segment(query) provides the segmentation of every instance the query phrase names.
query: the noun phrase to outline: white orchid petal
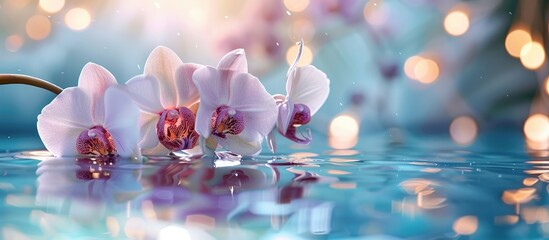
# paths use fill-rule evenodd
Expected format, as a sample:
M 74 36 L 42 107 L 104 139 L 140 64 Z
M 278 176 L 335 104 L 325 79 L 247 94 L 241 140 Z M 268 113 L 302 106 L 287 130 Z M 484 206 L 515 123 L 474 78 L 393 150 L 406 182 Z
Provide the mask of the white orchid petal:
M 229 93 L 230 79 L 226 79 L 221 76 L 222 72 L 217 70 L 217 69 L 209 66 L 205 66 L 195 71 L 193 75 L 193 81 L 198 90 L 200 97 L 200 105 L 209 105 L 214 106 L 220 104 L 227 104 L 229 99 Z
M 195 130 L 198 132 L 201 137 L 208 138 L 210 135 L 211 119 L 213 114 L 217 107 L 228 103 L 229 93 L 229 81 L 224 79 L 220 79 L 218 70 L 212 67 L 207 66 L 196 70 L 193 75 L 193 81 L 195 84 L 200 95 L 200 105 L 196 114 Z
M 132 98 L 137 104 L 141 110 L 153 114 L 157 114 L 163 111 L 164 109 L 160 101 L 160 92 L 158 82 L 153 76 L 139 75 L 127 81 L 124 88 Z
M 309 66 L 301 67 L 296 68 L 295 74 L 288 79 L 286 87 L 287 91 L 287 99 L 291 100 L 296 104 L 304 104 L 308 106 L 311 112 L 311 116 L 315 114 L 325 102 L 329 94 L 330 88 L 330 82 L 325 73 L 310 64 Z
M 276 136 L 276 131 L 274 128 L 268 135 L 266 139 L 268 145 L 270 149 L 273 154 L 276 153 L 277 149 Z
M 242 73 L 235 76 L 235 79 L 230 82 L 230 100 L 228 106 L 237 110 L 243 113 L 245 125 L 244 124 L 245 131 L 252 132 L 256 132 L 264 137 L 272 130 L 275 125 L 277 117 L 277 107 L 274 98 L 266 91 L 264 87 L 258 79 L 252 75 L 247 73 Z
M 218 64 L 217 69 L 221 69 L 234 71 L 240 73 L 246 73 L 248 72 L 248 68 L 246 56 L 244 49 L 237 49 L 228 53 L 224 56 L 222 58 Z
M 235 76 L 241 73 L 248 73 L 248 67 L 245 52 L 243 49 L 237 49 L 228 53 L 222 58 L 218 64 L 217 68 L 219 75 L 220 83 L 225 85 L 220 89 L 227 92 L 228 88 L 224 88 L 229 86 L 229 82 L 233 81 Z M 222 102 L 225 102 L 226 99 L 222 98 Z
M 199 101 L 199 94 L 195 84 L 194 83 L 192 77 L 194 73 L 197 69 L 201 68 L 203 66 L 196 64 L 188 63 L 184 64 L 178 68 L 175 74 L 176 80 L 176 84 L 178 95 L 178 100 L 177 107 L 187 107 Z
M 131 98 L 124 90 L 119 87 L 110 87 L 105 94 L 105 122 L 104 126 L 111 134 L 115 143 L 118 155 L 122 157 L 131 157 L 133 153 L 135 153 L 138 146 L 139 138 L 139 125 L 138 127 L 139 110 L 138 106 L 133 102 Z
M 282 134 L 286 134 L 286 133 L 291 122 L 290 123 L 293 113 L 294 104 L 292 101 L 288 100 L 288 101 L 283 103 L 278 106 L 278 113 L 277 124 L 276 124 L 278 129 Z
M 211 129 L 211 121 L 212 115 L 216 110 L 215 106 L 208 105 L 204 104 L 201 104 L 198 109 L 197 114 L 196 112 L 195 130 L 199 135 L 207 139 L 210 135 Z
M 156 130 L 156 126 L 159 119 L 159 115 L 154 115 L 142 112 L 139 117 L 140 134 L 141 134 L 139 145 L 142 149 L 149 149 L 157 146 L 159 142 Z
M 218 143 L 225 149 L 237 154 L 245 156 L 254 156 L 260 153 L 262 148 L 261 145 L 263 139 L 259 139 L 254 141 L 251 141 L 243 139 L 238 135 L 227 134 L 225 138 L 215 137 Z
M 106 89 L 117 84 L 115 77 L 111 74 L 108 70 L 101 66 L 93 63 L 87 63 L 83 68 L 80 75 L 78 82 L 78 87 L 88 94 L 91 98 L 92 110 L 93 115 L 92 116 L 95 122 L 99 124 L 102 124 L 104 120 L 104 109 L 103 100 Z
M 91 103 L 88 95 L 82 89 L 74 87 L 70 87 L 65 89 L 49 104 L 43 108 L 41 113 L 38 117 L 37 127 L 39 135 L 46 148 L 55 156 L 76 156 L 78 153 L 76 149 L 76 140 L 81 132 L 95 125 L 91 116 Z
M 161 102 L 164 108 L 176 107 L 177 99 L 178 98 L 176 90 L 175 75 L 176 69 L 183 64 L 182 60 L 170 49 L 166 47 L 160 46 L 153 50 L 146 61 L 144 69 L 144 74 L 154 76 L 158 80 L 160 88 L 160 96 Z
M 300 61 L 302 55 L 304 43 L 302 38 L 297 44 L 299 46 L 298 51 L 296 58 L 290 67 L 287 73 L 287 78 L 291 77 L 290 76 L 290 75 L 295 74 L 295 70 L 299 61 Z

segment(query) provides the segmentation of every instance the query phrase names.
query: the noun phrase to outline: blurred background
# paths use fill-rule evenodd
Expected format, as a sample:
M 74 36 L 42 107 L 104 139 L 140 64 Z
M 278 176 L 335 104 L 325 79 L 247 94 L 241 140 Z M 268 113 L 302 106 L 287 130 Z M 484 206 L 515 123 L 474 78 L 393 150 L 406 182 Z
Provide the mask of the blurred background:
M 121 0 L 117 1 L 13 0 L 0 0 L 0 73 L 26 74 L 44 79 L 63 87 L 76 86 L 81 68 L 88 62 L 94 62 L 108 68 L 121 84 L 141 72 L 149 52 L 158 45 L 164 45 L 174 50 L 186 62 L 215 65 L 220 57 L 234 48 L 245 48 L 248 57 L 251 73 L 259 77 L 271 94 L 284 93 L 286 71 L 297 53 L 296 42 L 303 38 L 305 46 L 300 65 L 314 64 L 331 78 L 331 95 L 311 123 L 317 141 L 327 140 L 333 148 L 346 149 L 356 145 L 360 136 L 380 136 L 392 142 L 402 141 L 407 135 L 446 134 L 458 145 L 472 144 L 480 133 L 492 131 L 515 131 L 525 135 L 528 143 L 535 149 L 549 148 L 549 122 L 548 118 L 549 70 L 546 60 L 549 22 L 549 2 L 539 0 L 520 1 L 508 0 L 473 1 L 399 0 L 277 0 L 262 1 L 242 0 Z M 28 136 L 37 140 L 36 116 L 55 96 L 49 92 L 28 86 L 0 85 L 0 139 Z

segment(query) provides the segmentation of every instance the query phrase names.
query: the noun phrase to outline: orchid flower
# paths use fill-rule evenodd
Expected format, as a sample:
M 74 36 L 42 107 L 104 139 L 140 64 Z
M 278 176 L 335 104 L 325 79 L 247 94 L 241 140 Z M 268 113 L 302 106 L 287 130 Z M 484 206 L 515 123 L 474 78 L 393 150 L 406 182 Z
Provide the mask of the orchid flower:
M 89 62 L 84 67 L 80 75 L 77 87 L 70 87 L 63 90 L 51 103 L 44 107 L 38 118 L 37 126 L 39 135 L 46 148 L 55 156 L 62 157 L 66 156 L 87 155 L 103 156 L 116 155 L 123 157 L 140 156 L 140 150 L 138 146 L 139 136 L 139 130 L 137 121 L 139 110 L 137 106 L 125 92 L 117 87 L 117 83 L 113 75 L 103 67 Z
M 297 128 L 310 122 L 311 118 L 320 108 L 326 100 L 329 94 L 329 89 L 330 82 L 325 73 L 313 66 L 309 65 L 302 67 L 296 67 L 299 61 L 301 56 L 303 44 L 301 40 L 297 58 L 289 69 L 287 75 L 286 89 L 287 95 L 281 95 L 278 94 L 273 96 L 277 104 L 278 110 L 278 116 L 276 126 L 278 132 L 288 139 L 301 144 L 309 144 L 312 138 L 310 129 L 307 129 L 307 135 L 300 133 L 301 137 L 297 136 Z M 274 153 L 276 150 L 276 143 L 273 129 L 266 139 L 270 148 Z
M 141 111 L 139 118 L 139 124 L 141 131 L 141 139 L 140 146 L 145 154 L 152 155 L 166 154 L 170 152 L 191 149 L 196 145 L 199 136 L 194 129 L 195 123 L 195 115 L 199 99 L 198 92 L 192 80 L 192 76 L 195 70 L 202 66 L 189 63 L 184 64 L 180 58 L 170 49 L 160 46 L 153 50 L 146 61 L 143 74 L 130 79 L 126 84 L 127 91 L 138 105 Z
M 202 141 L 211 143 L 213 141 L 213 150 L 219 144 L 225 149 L 237 154 L 248 156 L 257 155 L 261 150 L 261 144 L 264 138 L 274 126 L 276 121 L 276 103 L 257 78 L 247 72 L 248 68 L 244 49 L 237 49 L 225 55 L 216 67 L 206 66 L 196 71 L 193 75 L 193 80 L 197 87 L 200 95 L 200 105 L 197 113 L 196 124 L 196 131 L 202 136 Z M 203 149 L 209 147 L 202 144 Z

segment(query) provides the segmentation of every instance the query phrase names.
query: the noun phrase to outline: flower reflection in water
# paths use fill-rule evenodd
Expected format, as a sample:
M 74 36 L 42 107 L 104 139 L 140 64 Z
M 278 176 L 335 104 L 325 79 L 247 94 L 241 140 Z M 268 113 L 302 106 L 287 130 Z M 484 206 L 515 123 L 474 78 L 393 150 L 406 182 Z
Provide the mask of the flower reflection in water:
M 38 221 L 45 233 L 52 233 L 49 237 L 56 238 L 55 232 L 71 232 L 75 234 L 84 232 L 91 227 L 96 228 L 107 217 L 112 224 L 117 217 L 108 217 L 112 213 L 131 213 L 126 210 L 130 200 L 143 190 L 139 182 L 141 171 L 138 164 L 135 170 L 119 171 L 118 168 L 131 166 L 131 163 L 118 159 L 109 157 L 105 158 L 88 158 L 68 159 L 51 159 L 40 162 L 37 172 L 38 180 L 36 194 L 36 205 L 44 207 L 45 211 L 35 209 L 31 217 Z

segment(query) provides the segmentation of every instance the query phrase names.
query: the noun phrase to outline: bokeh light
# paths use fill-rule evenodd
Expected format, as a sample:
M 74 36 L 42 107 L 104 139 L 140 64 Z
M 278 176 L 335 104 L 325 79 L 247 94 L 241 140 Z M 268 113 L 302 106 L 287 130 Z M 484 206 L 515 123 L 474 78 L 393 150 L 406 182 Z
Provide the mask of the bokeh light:
M 170 225 L 161 229 L 157 238 L 159 240 L 176 240 L 174 239 L 183 240 L 188 240 L 192 239 L 190 234 L 189 231 L 182 227 L 174 225 Z
M 525 67 L 532 70 L 536 70 L 540 68 L 543 64 L 545 61 L 546 56 L 545 54 L 545 50 L 542 44 L 534 41 L 535 42 L 530 42 L 524 45 L 521 50 L 520 53 L 520 58 L 521 62 L 524 66 Z
M 545 141 L 549 140 L 549 120 L 547 116 L 543 114 L 536 114 L 529 116 L 524 125 L 524 133 L 528 140 L 539 142 Z
M 19 8 L 23 8 L 27 6 L 29 4 L 30 0 L 6 0 L 5 2 L 7 6 L 8 6 L 19 9 Z
M 525 178 L 523 181 L 523 185 L 528 186 L 532 186 L 538 182 L 540 180 L 537 178 Z
M 50 21 L 47 16 L 39 15 L 35 15 L 33 16 L 27 20 L 26 25 L 26 32 L 29 37 L 30 38 L 34 40 L 41 40 L 46 38 L 50 33 L 51 29 L 51 25 Z
M 91 17 L 88 11 L 82 8 L 75 8 L 68 11 L 65 16 L 65 23 L 70 29 L 80 31 L 78 30 L 83 30 L 87 28 L 90 24 L 91 20 Z
M 463 35 L 469 28 L 470 23 L 469 22 L 469 18 L 467 14 L 461 11 L 450 11 L 444 20 L 444 27 L 445 29 L 450 35 L 457 36 Z
M 531 36 L 528 32 L 522 29 L 515 29 L 508 34 L 505 41 L 505 46 L 507 51 L 511 56 L 516 57 L 520 57 L 521 51 L 522 48 L 528 43 L 532 41 Z
M 366 21 L 370 24 L 374 26 L 382 26 L 388 21 L 389 17 L 389 10 L 386 6 L 382 1 L 368 1 L 365 5 L 364 9 L 363 10 L 363 14 Z
M 189 8 L 188 12 L 188 16 L 189 20 L 193 23 L 192 25 L 202 26 L 207 23 L 208 17 L 208 13 L 201 5 L 197 5 Z
M 292 11 L 293 12 L 299 12 L 303 11 L 307 8 L 309 4 L 309 0 L 284 0 L 284 4 L 288 10 Z
M 15 52 L 17 51 L 23 46 L 24 40 L 20 35 L 15 34 L 7 37 L 5 41 L 5 47 L 7 51 L 11 52 Z
M 309 41 L 313 39 L 316 30 L 313 23 L 307 18 L 302 18 L 295 20 L 290 30 L 291 32 L 291 37 L 294 38 L 298 39 L 302 38 L 305 41 Z
M 130 217 L 132 218 L 127 219 L 126 223 L 124 227 L 124 232 L 127 237 L 131 239 L 143 239 L 145 235 L 145 229 L 146 224 L 144 220 L 140 218 L 134 217 Z
M 470 144 L 474 141 L 476 137 L 478 132 L 478 128 L 476 123 L 474 119 L 470 117 L 466 116 L 461 116 L 454 119 L 451 124 L 449 130 L 452 140 L 458 144 L 462 145 L 466 145 Z
M 423 59 L 422 59 L 415 65 L 414 72 L 415 79 L 422 83 L 427 84 L 434 83 L 432 82 L 436 81 L 439 75 L 439 66 L 434 60 L 425 58 Z
M 505 215 L 503 216 L 497 216 L 494 218 L 494 222 L 499 225 L 503 225 L 501 224 L 508 225 L 512 225 L 517 223 L 519 219 L 519 217 L 515 215 Z
M 358 121 L 355 117 L 348 115 L 340 115 L 333 119 L 330 124 L 329 129 L 329 143 L 332 148 L 337 149 L 348 149 L 353 147 L 358 143 L 359 125 Z
M 404 71 L 406 75 L 407 76 L 411 79 L 416 79 L 415 70 L 416 66 L 423 58 L 420 56 L 412 56 L 407 59 L 404 65 Z
M 59 11 L 63 8 L 65 4 L 65 0 L 40 0 L 39 2 L 39 6 L 44 10 L 47 12 L 51 13 L 55 13 Z
M 111 216 L 108 216 L 106 219 L 106 224 L 108 231 L 109 229 L 110 236 L 114 238 L 118 236 L 120 232 L 120 225 L 116 218 Z
M 309 65 L 312 63 L 313 59 L 313 54 L 311 50 L 308 46 L 304 45 L 303 48 L 301 58 L 297 64 L 297 66 L 304 66 Z M 287 63 L 290 65 L 295 61 L 297 55 L 299 50 L 299 46 L 298 45 L 294 45 L 288 49 L 286 56 Z
M 478 227 L 478 218 L 475 216 L 464 216 L 459 218 L 455 221 L 453 225 L 453 229 L 457 234 L 464 235 L 471 235 L 475 233 L 477 231 Z
M 502 199 L 503 202 L 510 205 L 516 205 L 516 213 L 520 213 L 519 205 L 530 201 L 536 197 L 535 193 L 537 189 L 528 187 L 527 188 L 523 188 L 511 190 L 506 190 L 503 192 Z

